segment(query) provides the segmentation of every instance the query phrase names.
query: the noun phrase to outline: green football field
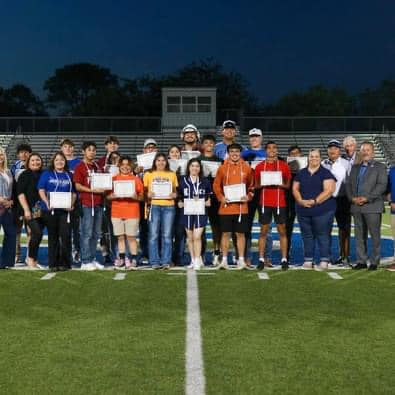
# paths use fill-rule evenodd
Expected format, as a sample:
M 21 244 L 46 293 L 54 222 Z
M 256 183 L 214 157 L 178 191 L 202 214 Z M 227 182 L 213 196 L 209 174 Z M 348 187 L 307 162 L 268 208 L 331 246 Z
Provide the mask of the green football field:
M 208 271 L 197 275 L 200 309 L 205 388 L 206 394 L 393 394 L 395 386 L 395 274 L 381 269 L 375 272 L 361 271 L 337 271 L 342 280 L 331 279 L 327 272 L 305 271 L 267 271 L 268 280 L 259 279 L 256 271 Z M 127 273 L 124 280 L 114 281 L 115 272 L 77 272 L 57 273 L 55 277 L 46 281 L 40 280 L 47 272 L 2 271 L 0 277 L 1 346 L 0 351 L 0 394 L 184 394 L 186 383 L 187 277 L 185 272 L 144 271 Z

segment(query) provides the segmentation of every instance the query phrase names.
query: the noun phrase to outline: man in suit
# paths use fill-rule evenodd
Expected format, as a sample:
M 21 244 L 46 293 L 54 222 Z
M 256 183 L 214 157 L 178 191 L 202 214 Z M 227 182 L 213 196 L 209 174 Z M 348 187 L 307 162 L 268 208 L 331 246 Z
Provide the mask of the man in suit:
M 354 218 L 356 243 L 356 250 L 357 260 L 352 269 L 359 269 L 368 268 L 367 263 L 368 259 L 367 248 L 368 230 L 372 240 L 372 249 L 369 270 L 376 270 L 380 262 L 380 247 L 381 219 L 384 208 L 384 196 L 387 186 L 387 171 L 385 165 L 374 160 L 374 146 L 372 142 L 366 141 L 361 146 L 360 152 L 361 158 L 361 163 L 356 165 L 354 164 L 346 181 L 346 191 L 348 199 L 351 201 L 351 212 Z

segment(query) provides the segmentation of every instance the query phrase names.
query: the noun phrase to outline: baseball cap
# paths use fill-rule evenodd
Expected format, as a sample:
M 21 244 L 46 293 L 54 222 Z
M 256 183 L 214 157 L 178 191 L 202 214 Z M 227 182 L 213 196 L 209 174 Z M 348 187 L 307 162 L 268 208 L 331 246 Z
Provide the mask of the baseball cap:
M 262 136 L 262 132 L 261 130 L 257 128 L 252 128 L 254 129 L 249 130 L 249 136 Z
M 236 123 L 234 121 L 230 120 L 227 120 L 223 122 L 222 129 L 229 128 L 237 129 L 236 128 Z
M 337 147 L 337 148 L 341 149 L 342 147 L 341 143 L 337 140 L 335 139 L 333 139 L 328 142 L 327 148 L 333 147 Z
M 153 145 L 157 146 L 158 145 L 156 141 L 152 138 L 149 138 L 145 140 L 144 143 L 143 147 L 145 148 L 149 145 Z

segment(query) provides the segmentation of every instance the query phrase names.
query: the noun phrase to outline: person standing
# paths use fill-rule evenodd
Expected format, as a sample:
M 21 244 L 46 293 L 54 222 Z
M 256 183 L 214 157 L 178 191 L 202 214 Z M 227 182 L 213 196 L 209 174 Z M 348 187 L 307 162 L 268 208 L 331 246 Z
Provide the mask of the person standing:
M 225 160 L 228 156 L 228 152 L 227 147 L 231 144 L 235 143 L 236 129 L 236 124 L 233 120 L 228 120 L 223 122 L 222 129 L 221 134 L 222 132 L 223 141 L 215 145 L 215 149 L 214 151 L 215 155 L 221 159 L 221 160 Z
M 213 189 L 220 204 L 219 212 L 221 229 L 222 233 L 221 240 L 222 260 L 218 267 L 220 269 L 228 269 L 228 254 L 230 234 L 235 233 L 238 253 L 239 257 L 237 264 L 238 269 L 245 269 L 247 266 L 244 258 L 245 254 L 245 234 L 248 230 L 248 202 L 253 198 L 254 188 L 254 177 L 252 168 L 241 158 L 242 145 L 234 143 L 227 146 L 228 154 L 228 158 L 219 168 L 213 184 Z M 245 188 L 245 195 L 235 197 L 239 201 L 231 201 L 225 194 L 225 186 L 238 185 L 239 189 L 243 184 Z
M 291 174 L 289 167 L 286 162 L 278 159 L 278 151 L 277 144 L 273 141 L 268 141 L 265 146 L 267 157 L 264 161 L 257 165 L 255 169 L 255 180 L 257 189 L 261 189 L 260 208 L 260 220 L 261 228 L 259 242 L 259 258 L 258 269 L 263 269 L 265 266 L 270 267 L 271 265 L 264 261 L 264 253 L 266 244 L 267 233 L 274 218 L 280 238 L 281 262 L 281 266 L 283 270 L 288 270 L 286 225 L 287 217 L 285 191 L 290 188 Z M 281 172 L 281 184 L 261 185 L 261 174 L 267 172 Z
M 97 163 L 100 169 L 104 170 L 104 168 L 109 164 L 109 157 L 112 152 L 114 152 L 118 151 L 120 144 L 120 142 L 117 136 L 111 135 L 106 138 L 106 139 L 104 143 L 106 151 L 106 154 L 97 161 Z
M 181 146 L 181 151 L 198 151 L 200 150 L 199 143 L 200 137 L 200 133 L 196 126 L 192 124 L 187 124 L 182 130 L 180 136 L 183 143 L 182 148 Z
M 348 199 L 351 201 L 351 213 L 354 219 L 356 244 L 356 250 L 357 260 L 353 268 L 356 270 L 367 268 L 375 271 L 380 263 L 381 227 L 382 214 L 384 210 L 384 195 L 386 191 L 388 178 L 385 165 L 375 160 L 374 159 L 375 152 L 373 143 L 369 141 L 362 142 L 360 153 L 362 161 L 359 165 L 353 165 L 349 176 L 346 181 L 346 191 Z M 369 268 L 368 265 L 368 253 L 367 249 L 368 233 L 369 231 L 372 241 L 372 249 Z
M 304 248 L 304 258 L 303 269 L 312 269 L 314 256 L 315 243 L 317 240 L 320 256 L 320 269 L 328 269 L 330 258 L 330 231 L 332 227 L 334 215 L 336 208 L 336 202 L 333 196 L 336 187 L 335 178 L 332 173 L 321 165 L 321 155 L 319 149 L 313 149 L 309 151 L 308 163 L 308 167 L 300 170 L 295 177 L 293 185 L 293 192 L 296 202 L 296 211 L 302 237 Z
M 12 174 L 8 168 L 8 164 L 6 152 L 3 147 L 0 147 L 0 226 L 2 226 L 4 234 L 2 245 L 1 259 L 0 264 L 0 269 L 4 269 L 13 267 L 15 263 L 16 243 L 16 228 L 14 220 L 14 216 L 12 210 L 14 203 L 12 194 L 13 188 L 13 179 Z
M 328 158 L 322 161 L 322 166 L 330 171 L 336 179 L 336 187 L 333 196 L 336 200 L 336 209 L 335 216 L 339 233 L 339 258 L 334 263 L 341 266 L 349 265 L 351 219 L 349 209 L 349 202 L 345 190 L 345 181 L 350 163 L 345 159 L 341 157 L 341 143 L 337 140 L 333 139 L 328 142 L 327 149 Z
M 76 195 L 72 181 L 72 174 L 68 172 L 67 159 L 63 153 L 60 151 L 54 154 L 50 162 L 49 168 L 41 174 L 38 184 L 39 193 L 41 200 L 40 204 L 42 211 L 43 219 L 48 231 L 48 266 L 51 271 L 63 271 L 71 269 L 71 258 L 70 254 L 71 246 L 71 218 L 70 213 L 73 209 L 75 202 Z M 50 192 L 58 192 L 69 193 L 71 205 L 69 209 L 51 209 Z
M 79 192 L 82 206 L 81 233 L 80 237 L 81 243 L 81 270 L 91 271 L 96 269 L 103 270 L 105 267 L 96 260 L 96 253 L 98 240 L 100 239 L 101 233 L 103 210 L 103 195 L 105 191 L 102 189 L 95 189 L 91 187 L 91 182 L 93 174 L 102 172 L 95 161 L 96 151 L 96 143 L 92 141 L 86 141 L 82 143 L 83 158 L 82 162 L 77 165 L 74 172 L 73 179 L 77 191 Z

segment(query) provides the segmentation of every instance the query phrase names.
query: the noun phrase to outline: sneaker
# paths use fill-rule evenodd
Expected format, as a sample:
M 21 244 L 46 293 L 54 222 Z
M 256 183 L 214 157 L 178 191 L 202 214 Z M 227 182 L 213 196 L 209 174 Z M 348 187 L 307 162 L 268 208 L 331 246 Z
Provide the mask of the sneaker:
M 142 257 L 140 260 L 140 264 L 143 265 L 149 265 L 149 259 L 146 257 Z
M 194 269 L 195 268 L 195 264 L 193 260 L 191 260 L 190 264 L 186 267 L 189 269 Z
M 281 269 L 284 270 L 288 270 L 289 266 L 288 261 L 286 259 L 282 259 L 281 262 Z
M 264 263 L 264 267 L 271 268 L 273 268 L 273 265 L 271 261 L 270 260 L 266 260 Z
M 263 270 L 265 266 L 265 262 L 263 258 L 260 258 L 258 264 L 256 268 L 258 270 Z
M 96 269 L 100 270 L 104 270 L 105 269 L 104 265 L 100 264 L 98 261 L 94 260 L 92 263 L 95 265 Z
M 386 270 L 391 271 L 395 271 L 395 264 L 393 264 L 391 265 L 386 267 Z
M 96 266 L 92 261 L 91 263 L 81 264 L 80 270 L 87 271 L 94 271 L 98 268 Z
M 238 259 L 234 254 L 232 257 L 232 265 L 237 265 Z
M 303 263 L 302 268 L 302 269 L 307 270 L 312 270 L 313 266 L 313 263 L 311 261 L 307 261 Z
M 223 260 L 217 267 L 218 269 L 222 269 L 225 270 L 229 269 L 229 267 L 227 261 L 225 261 Z
M 108 266 L 112 265 L 113 263 L 112 259 L 111 259 L 110 255 L 106 255 L 104 258 L 104 264 Z
M 129 258 L 127 257 L 125 257 L 125 266 L 126 270 L 130 270 L 131 268 L 131 262 Z
M 130 266 L 128 270 L 137 270 L 137 260 L 135 259 L 131 259 L 130 262 Z
M 220 255 L 214 254 L 213 256 L 212 265 L 214 266 L 218 266 L 220 263 Z
M 78 251 L 74 251 L 72 254 L 72 259 L 74 263 L 79 263 L 81 259 L 80 258 L 80 253 Z
M 114 263 L 115 268 L 117 269 L 121 269 L 125 264 L 125 263 L 122 259 L 118 258 L 117 257 Z
M 167 270 L 171 269 L 170 268 L 170 264 L 163 264 L 162 267 L 162 269 Z
M 327 270 L 328 268 L 328 262 L 326 261 L 321 261 L 319 265 L 319 268 L 323 270 Z
M 158 264 L 152 264 L 151 267 L 153 270 L 159 270 L 160 269 L 160 265 Z
M 245 270 L 247 269 L 247 265 L 244 260 L 239 260 L 237 264 L 237 270 Z

